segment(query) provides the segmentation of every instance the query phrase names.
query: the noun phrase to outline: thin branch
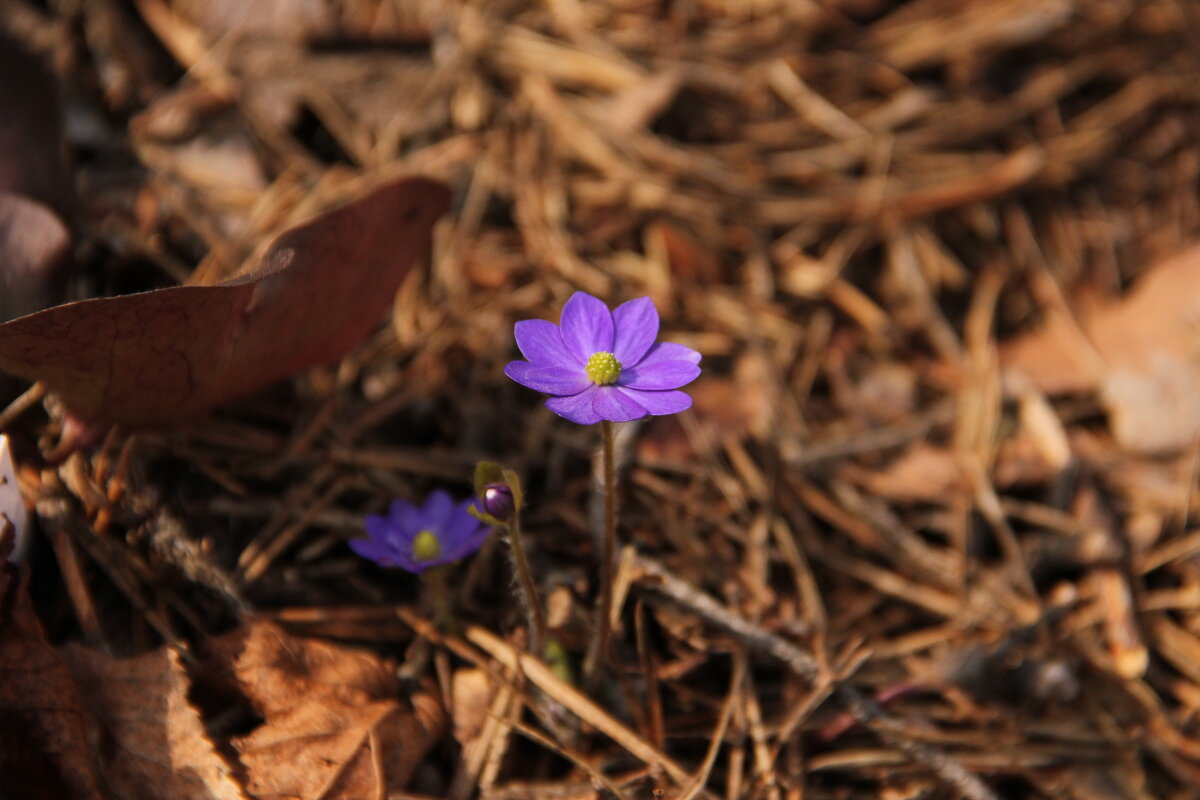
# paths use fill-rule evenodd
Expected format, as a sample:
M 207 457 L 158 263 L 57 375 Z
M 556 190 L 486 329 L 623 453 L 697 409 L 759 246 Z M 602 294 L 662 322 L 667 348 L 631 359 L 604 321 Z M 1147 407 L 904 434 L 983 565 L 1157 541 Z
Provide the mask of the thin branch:
M 715 600 L 666 570 L 663 566 L 646 557 L 639 557 L 636 562 L 642 573 L 644 586 L 668 598 L 743 641 L 749 648 L 776 658 L 808 683 L 816 683 L 824 671 L 817 660 L 797 646 L 730 611 Z M 886 743 L 902 751 L 913 761 L 923 764 L 950 786 L 970 800 L 998 800 L 997 796 L 975 775 L 945 752 L 912 739 L 906 732 L 902 724 L 888 715 L 875 703 L 850 685 L 842 684 L 835 689 L 835 697 L 859 723 L 875 733 Z

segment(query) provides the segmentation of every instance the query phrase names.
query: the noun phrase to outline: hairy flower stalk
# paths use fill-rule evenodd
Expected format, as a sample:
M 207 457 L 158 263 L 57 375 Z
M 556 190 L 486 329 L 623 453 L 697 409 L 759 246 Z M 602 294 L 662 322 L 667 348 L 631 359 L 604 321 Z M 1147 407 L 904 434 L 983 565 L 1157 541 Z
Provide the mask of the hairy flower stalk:
M 547 627 L 543 610 L 522 541 L 520 514 L 523 498 L 520 481 L 516 473 L 493 462 L 481 462 L 476 466 L 475 479 L 476 492 L 482 504 L 471 509 L 471 514 L 489 524 L 502 528 L 510 546 L 511 564 L 518 583 L 518 596 L 523 607 L 529 632 L 531 652 L 542 658 L 545 654 Z
M 597 605 L 598 633 L 591 643 L 584 662 L 584 682 L 593 680 L 598 666 L 608 659 L 611 630 L 616 543 L 616 481 L 613 424 L 605 419 L 601 422 L 602 434 L 601 450 L 604 492 L 604 521 L 600 592 Z
M 519 514 L 514 513 L 506 526 L 512 556 L 514 571 L 518 578 L 519 587 L 530 632 L 531 644 L 531 652 L 540 657 L 544 655 L 546 640 L 546 627 L 545 616 L 539 598 L 522 542 Z

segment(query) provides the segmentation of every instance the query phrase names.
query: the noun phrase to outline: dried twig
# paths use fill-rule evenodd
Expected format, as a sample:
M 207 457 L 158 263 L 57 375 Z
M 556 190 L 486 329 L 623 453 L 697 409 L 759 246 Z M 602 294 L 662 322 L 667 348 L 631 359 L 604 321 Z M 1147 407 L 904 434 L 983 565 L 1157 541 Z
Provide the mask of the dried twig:
M 636 563 L 643 573 L 646 587 L 674 601 L 742 640 L 750 649 L 775 657 L 808 683 L 817 683 L 824 669 L 814 658 L 796 646 L 726 609 L 715 600 L 672 574 L 656 562 L 641 556 Z M 840 684 L 835 691 L 836 697 L 859 722 L 917 762 L 923 764 L 964 796 L 973 800 L 997 800 L 997 796 L 980 779 L 943 751 L 913 740 L 901 724 L 884 712 L 878 705 L 849 684 Z

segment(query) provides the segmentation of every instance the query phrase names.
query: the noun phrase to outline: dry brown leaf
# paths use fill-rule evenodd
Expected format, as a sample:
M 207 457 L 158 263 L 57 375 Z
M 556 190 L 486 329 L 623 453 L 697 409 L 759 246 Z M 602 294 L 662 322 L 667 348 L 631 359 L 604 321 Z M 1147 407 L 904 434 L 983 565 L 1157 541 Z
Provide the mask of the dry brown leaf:
M 1128 449 L 1148 453 L 1178 450 L 1200 437 L 1200 299 L 1200 246 L 1183 252 L 1152 267 L 1124 299 L 1094 311 L 1080 320 L 1081 333 L 1070 321 L 1054 317 L 1040 329 L 1009 342 L 1001 350 L 1002 363 L 1018 383 L 1027 378 L 1042 392 L 1053 394 L 1076 391 L 1099 391 L 1116 439 Z
M 78 692 L 67 668 L 53 647 L 48 643 L 28 597 L 25 577 L 16 568 L 0 562 L 0 797 L 27 800 L 98 800 L 102 797 L 89 748 Z
M 126 800 L 246 800 L 245 794 L 206 734 L 200 715 L 187 699 L 190 683 L 175 649 L 163 648 L 132 659 L 117 660 L 75 644 L 61 651 L 98 726 L 93 740 L 100 743 L 98 751 L 104 755 L 99 768 L 109 786 Z
M 407 272 L 429 247 L 433 223 L 447 208 L 450 193 L 442 183 L 414 177 L 393 181 L 356 200 L 285 231 L 273 241 L 254 272 L 214 286 L 181 286 L 119 297 L 96 299 L 62 305 L 0 325 L 0 368 L 29 379 L 43 381 L 81 421 L 102 430 L 105 424 L 118 423 L 134 428 L 185 421 L 225 401 L 249 393 L 305 367 L 339 358 L 374 329 Z
M 432 744 L 437 740 L 446 721 L 440 707 L 420 696 L 412 698 L 416 709 L 400 702 L 400 688 L 391 667 L 372 653 L 291 636 L 272 623 L 259 621 L 219 641 L 217 651 L 225 655 L 234 680 L 265 721 L 251 734 L 233 741 L 248 774 L 248 791 L 256 797 L 298 800 L 356 800 L 380 797 L 403 788 Z

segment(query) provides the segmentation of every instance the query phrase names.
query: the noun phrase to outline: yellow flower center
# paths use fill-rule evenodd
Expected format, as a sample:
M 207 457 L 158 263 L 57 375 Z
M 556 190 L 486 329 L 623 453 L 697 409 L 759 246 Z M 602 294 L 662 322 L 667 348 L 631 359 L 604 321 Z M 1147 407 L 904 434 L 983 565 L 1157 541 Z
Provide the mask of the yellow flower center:
M 601 352 L 593 353 L 588 360 L 585 369 L 588 378 L 597 385 L 608 385 L 616 382 L 622 371 L 622 366 L 611 352 Z
M 441 545 L 436 535 L 428 530 L 422 530 L 414 537 L 412 547 L 412 558 L 418 562 L 427 562 L 435 560 L 441 555 Z

